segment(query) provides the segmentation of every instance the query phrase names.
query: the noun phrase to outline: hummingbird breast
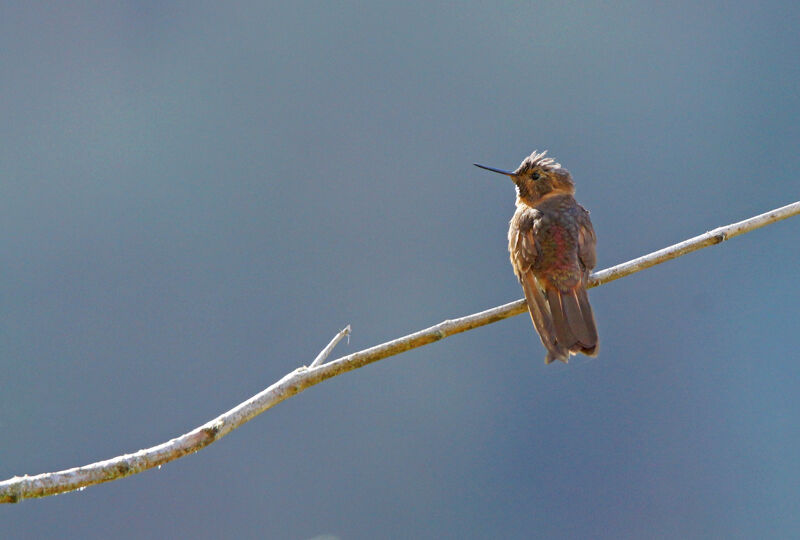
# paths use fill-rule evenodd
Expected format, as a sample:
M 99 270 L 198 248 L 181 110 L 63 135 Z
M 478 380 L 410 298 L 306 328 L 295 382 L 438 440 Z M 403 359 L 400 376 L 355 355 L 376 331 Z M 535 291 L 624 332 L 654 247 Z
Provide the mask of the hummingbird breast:
M 570 290 L 580 283 L 584 272 L 578 256 L 579 228 L 578 213 L 583 211 L 571 195 L 564 194 L 548 198 L 532 207 L 520 201 L 510 225 L 509 240 L 516 237 L 532 239 L 534 246 L 509 245 L 511 258 L 517 274 L 529 270 L 540 280 L 548 283 L 560 290 Z M 522 250 L 533 252 L 533 257 L 520 257 Z M 519 268 L 521 261 L 526 268 Z

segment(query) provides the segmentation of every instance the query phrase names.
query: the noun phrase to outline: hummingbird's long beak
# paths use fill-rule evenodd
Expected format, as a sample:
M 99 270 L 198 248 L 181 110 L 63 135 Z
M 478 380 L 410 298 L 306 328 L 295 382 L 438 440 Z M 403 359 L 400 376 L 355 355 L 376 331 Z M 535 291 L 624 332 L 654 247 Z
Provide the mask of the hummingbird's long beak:
M 509 176 L 514 176 L 514 173 L 509 171 L 502 170 L 486 166 L 480 164 L 474 163 L 475 166 L 489 171 Z

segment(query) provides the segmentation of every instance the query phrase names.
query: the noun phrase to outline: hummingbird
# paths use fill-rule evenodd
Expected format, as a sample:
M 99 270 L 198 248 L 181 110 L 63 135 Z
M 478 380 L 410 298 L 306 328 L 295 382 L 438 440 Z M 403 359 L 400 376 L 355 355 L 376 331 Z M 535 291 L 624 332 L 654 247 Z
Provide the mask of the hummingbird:
M 566 363 L 570 355 L 581 353 L 595 357 L 598 350 L 598 333 L 586 290 L 590 273 L 596 262 L 595 248 L 596 237 L 588 212 L 574 198 L 575 186 L 570 173 L 546 153 L 534 151 L 512 172 L 476 164 L 475 166 L 510 177 L 516 186 L 516 210 L 510 222 L 508 236 L 510 260 L 514 271 L 523 289 L 531 319 L 547 352 L 545 359 L 547 365 L 557 359 Z

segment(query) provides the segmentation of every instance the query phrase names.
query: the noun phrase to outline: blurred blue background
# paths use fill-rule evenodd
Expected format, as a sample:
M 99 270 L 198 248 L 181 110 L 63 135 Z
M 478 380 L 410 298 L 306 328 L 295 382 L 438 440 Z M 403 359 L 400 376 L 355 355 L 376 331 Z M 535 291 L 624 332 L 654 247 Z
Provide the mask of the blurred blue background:
M 212 418 L 311 360 L 340 328 L 352 324 L 352 340 L 337 347 L 334 358 L 428 326 L 522 297 L 507 258 L 505 234 L 515 198 L 511 182 L 472 167 L 474 161 L 512 169 L 533 149 L 546 149 L 572 172 L 598 234 L 598 270 L 796 200 L 800 191 L 800 8 L 797 3 L 666 4 L 448 3 L 91 2 L 49 5 L 15 2 L 1 7 L 2 95 L 0 102 L 0 252 L 0 478 L 71 468 L 163 442 Z M 72 493 L 0 508 L 4 538 L 262 538 L 469 538 L 580 537 L 613 538 L 791 537 L 800 532 L 800 399 L 798 249 L 800 219 L 794 218 L 590 291 L 602 339 L 600 357 L 545 367 L 543 349 L 526 315 L 482 328 L 327 381 L 287 401 L 198 454 L 130 478 Z

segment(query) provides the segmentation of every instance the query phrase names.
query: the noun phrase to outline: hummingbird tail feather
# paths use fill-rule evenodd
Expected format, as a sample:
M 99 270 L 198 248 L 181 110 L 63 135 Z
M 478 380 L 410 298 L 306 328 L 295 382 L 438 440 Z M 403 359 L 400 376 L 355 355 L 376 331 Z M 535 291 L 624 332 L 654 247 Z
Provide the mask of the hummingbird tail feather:
M 532 272 L 526 272 L 521 277 L 520 281 L 522 285 L 531 318 L 534 326 L 538 333 L 542 343 L 548 351 L 544 361 L 548 364 L 556 360 L 560 360 L 566 363 L 569 356 L 569 350 L 561 346 L 554 328 L 554 324 L 550 309 Z
M 566 311 L 562 301 L 562 297 L 563 293 L 559 291 L 554 287 L 548 286 L 546 292 L 548 302 L 552 316 L 555 331 L 559 345 L 569 351 L 578 342 L 578 338 L 574 335 L 570 318 L 570 313 Z
M 552 313 L 556 334 L 560 345 L 572 353 L 581 353 L 593 356 L 597 355 L 598 345 L 598 335 L 592 312 L 585 289 L 581 284 L 573 289 L 565 291 L 560 291 L 554 288 L 548 288 L 547 293 L 549 306 Z

